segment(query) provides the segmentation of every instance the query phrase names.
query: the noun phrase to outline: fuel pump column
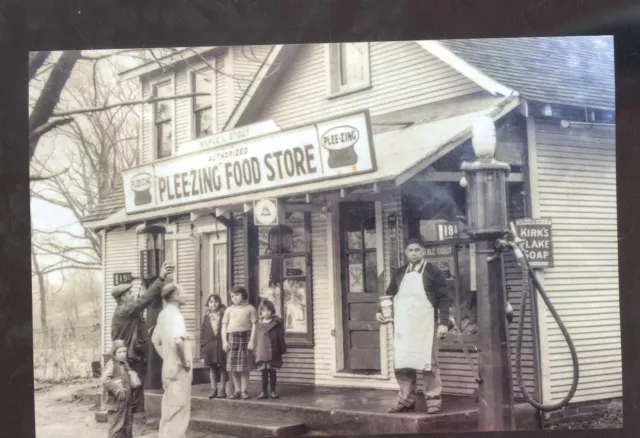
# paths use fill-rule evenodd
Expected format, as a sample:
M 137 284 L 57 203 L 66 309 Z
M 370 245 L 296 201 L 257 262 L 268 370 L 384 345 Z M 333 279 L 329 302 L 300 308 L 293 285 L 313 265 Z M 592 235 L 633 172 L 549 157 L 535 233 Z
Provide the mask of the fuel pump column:
M 468 228 L 464 231 L 475 241 L 476 251 L 476 275 L 479 365 L 482 382 L 479 388 L 479 430 L 489 431 L 508 430 L 513 429 L 513 391 L 508 331 L 506 317 L 507 304 L 502 275 L 502 254 L 496 251 L 495 242 L 509 232 L 507 213 L 507 198 L 506 181 L 510 169 L 508 164 L 499 162 L 494 159 L 496 136 L 493 120 L 488 117 L 480 117 L 473 126 L 473 145 L 477 160 L 472 163 L 463 163 L 461 168 L 467 188 L 467 210 Z

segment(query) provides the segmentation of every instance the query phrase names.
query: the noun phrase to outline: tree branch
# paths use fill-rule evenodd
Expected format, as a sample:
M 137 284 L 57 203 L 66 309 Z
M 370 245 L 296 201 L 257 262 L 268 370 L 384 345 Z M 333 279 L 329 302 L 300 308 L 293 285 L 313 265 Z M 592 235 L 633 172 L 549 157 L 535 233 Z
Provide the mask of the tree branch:
M 151 97 L 144 99 L 140 99 L 120 102 L 108 105 L 96 107 L 86 108 L 62 112 L 52 114 L 55 117 L 65 117 L 73 115 L 90 113 L 103 111 L 122 106 L 127 106 L 143 104 L 150 104 L 162 101 L 196 97 L 201 96 L 210 96 L 210 93 L 202 92 L 195 93 L 190 93 L 170 96 L 158 97 Z
M 66 168 L 58 172 L 54 173 L 50 175 L 41 175 L 31 176 L 30 178 L 30 182 L 34 182 L 50 180 L 55 178 L 68 172 L 69 168 Z
M 29 141 L 34 141 L 38 140 L 41 136 L 54 129 L 62 126 L 70 124 L 73 120 L 73 118 L 64 118 L 60 119 L 56 119 L 39 126 L 30 132 L 29 137 Z
M 36 75 L 41 66 L 42 66 L 51 53 L 50 51 L 39 51 L 32 56 L 29 61 L 29 81 L 31 81 Z
M 64 51 L 56 63 L 55 67 L 49 76 L 37 101 L 29 118 L 29 128 L 31 132 L 50 121 L 55 108 L 59 102 L 61 93 L 65 86 L 80 55 L 80 51 Z M 29 159 L 31 160 L 40 137 L 40 136 L 29 136 Z

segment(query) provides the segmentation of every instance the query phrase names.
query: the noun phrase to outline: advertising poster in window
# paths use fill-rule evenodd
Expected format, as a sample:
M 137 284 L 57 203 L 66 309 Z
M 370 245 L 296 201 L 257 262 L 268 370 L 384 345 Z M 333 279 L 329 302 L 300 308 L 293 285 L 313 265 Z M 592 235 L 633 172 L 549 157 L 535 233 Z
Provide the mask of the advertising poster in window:
M 275 282 L 271 280 L 272 260 L 270 259 L 261 259 L 259 262 L 259 297 L 262 299 L 267 299 L 274 303 L 276 310 L 276 314 L 282 318 L 281 305 L 281 290 L 279 282 Z
M 285 323 L 285 331 L 288 333 L 296 333 L 307 334 L 306 307 L 306 281 L 290 280 L 285 280 L 283 284 L 284 295 Z
M 349 274 L 349 293 L 360 293 L 364 292 L 363 285 L 363 267 L 361 262 L 357 263 L 353 263 L 349 264 L 348 268 Z

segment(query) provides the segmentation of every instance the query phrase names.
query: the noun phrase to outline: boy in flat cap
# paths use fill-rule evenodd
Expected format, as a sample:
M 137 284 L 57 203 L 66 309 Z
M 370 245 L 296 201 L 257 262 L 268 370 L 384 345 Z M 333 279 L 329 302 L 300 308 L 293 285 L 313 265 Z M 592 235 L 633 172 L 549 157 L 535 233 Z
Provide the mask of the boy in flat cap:
M 144 413 L 144 381 L 146 373 L 146 368 L 148 337 L 148 331 L 146 322 L 142 312 L 150 306 L 154 299 L 159 296 L 164 285 L 166 276 L 172 273 L 174 269 L 172 264 L 165 262 L 162 266 L 159 277 L 155 281 L 143 294 L 137 297 L 131 292 L 132 284 L 119 285 L 113 289 L 112 294 L 117 304 L 112 320 L 111 335 L 113 341 L 120 339 L 124 341 L 127 347 L 127 360 L 130 367 L 139 375 L 142 385 L 133 391 L 132 408 L 134 413 Z

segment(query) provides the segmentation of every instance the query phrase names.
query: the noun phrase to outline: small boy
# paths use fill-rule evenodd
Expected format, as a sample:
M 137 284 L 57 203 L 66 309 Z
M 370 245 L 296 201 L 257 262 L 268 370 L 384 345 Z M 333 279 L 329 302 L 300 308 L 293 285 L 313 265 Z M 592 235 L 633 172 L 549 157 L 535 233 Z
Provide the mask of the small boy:
M 111 418 L 109 432 L 109 438 L 133 438 L 132 388 L 139 386 L 139 380 L 137 374 L 128 367 L 127 360 L 127 348 L 124 340 L 114 340 L 112 347 L 112 359 L 108 361 L 104 368 L 101 379 L 103 384 L 109 410 L 116 410 L 115 415 Z

